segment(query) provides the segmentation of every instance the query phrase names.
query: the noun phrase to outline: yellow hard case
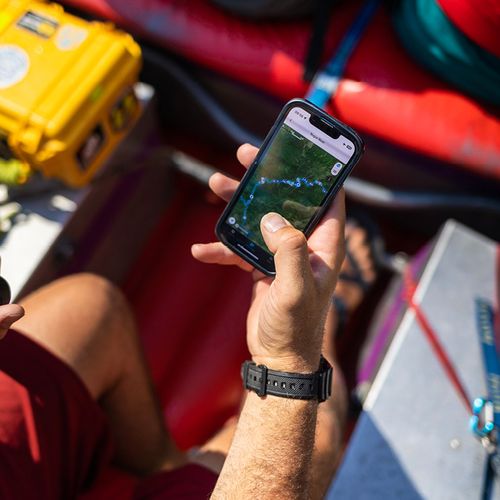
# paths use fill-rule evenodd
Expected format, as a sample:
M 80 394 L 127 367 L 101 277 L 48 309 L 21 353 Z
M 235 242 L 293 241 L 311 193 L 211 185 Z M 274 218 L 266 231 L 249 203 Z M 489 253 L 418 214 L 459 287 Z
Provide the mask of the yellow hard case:
M 31 169 L 40 170 L 45 176 L 59 178 L 70 186 L 79 187 L 89 182 L 136 119 L 140 111 L 133 89 L 141 66 L 141 51 L 130 35 L 115 29 L 110 23 L 88 22 L 65 12 L 60 5 L 39 1 L 17 0 L 0 0 L 0 179 L 4 181 L 23 182 Z

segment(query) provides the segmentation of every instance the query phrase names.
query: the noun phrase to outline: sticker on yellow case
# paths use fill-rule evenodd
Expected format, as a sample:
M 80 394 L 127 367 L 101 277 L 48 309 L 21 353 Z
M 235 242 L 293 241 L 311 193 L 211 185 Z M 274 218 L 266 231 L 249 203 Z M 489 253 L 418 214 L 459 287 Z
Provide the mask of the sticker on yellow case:
M 62 51 L 67 51 L 76 49 L 84 42 L 88 35 L 88 31 L 75 25 L 70 24 L 66 24 L 60 28 L 56 36 L 55 41 L 56 46 Z
M 4 89 L 14 85 L 22 80 L 28 72 L 30 64 L 28 54 L 21 48 L 15 45 L 0 45 L 0 89 Z

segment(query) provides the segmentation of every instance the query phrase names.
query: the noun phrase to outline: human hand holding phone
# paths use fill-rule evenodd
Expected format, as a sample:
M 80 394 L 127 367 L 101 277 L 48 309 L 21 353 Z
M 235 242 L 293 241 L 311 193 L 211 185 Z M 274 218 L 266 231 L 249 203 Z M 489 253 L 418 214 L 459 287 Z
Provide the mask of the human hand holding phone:
M 266 213 L 275 212 L 287 219 L 294 227 L 309 236 L 325 213 L 346 179 L 362 155 L 364 148 L 362 140 L 354 130 L 334 118 L 304 99 L 293 99 L 284 106 L 216 225 L 216 235 L 232 252 L 238 255 L 257 269 L 270 276 L 275 274 L 275 257 L 261 235 L 260 221 Z
M 247 319 L 247 340 L 249 349 L 255 362 L 277 370 L 310 373 L 318 368 L 324 321 L 344 254 L 344 228 L 345 216 L 343 191 L 341 190 L 307 241 L 302 232 L 283 222 L 268 215 L 264 217 L 261 226 L 263 238 L 274 255 L 277 276 L 273 279 L 258 271 L 252 272 L 255 280 L 252 302 Z M 226 265 L 236 265 L 247 271 L 252 271 L 254 267 L 219 242 L 192 245 L 193 256 L 202 262 Z M 210 186 L 214 193 L 228 201 L 236 190 L 240 182 L 217 172 L 210 178 Z M 237 154 L 239 160 L 245 168 L 250 167 L 259 149 L 247 144 L 240 147 Z M 275 231 L 268 230 L 269 223 L 274 223 Z

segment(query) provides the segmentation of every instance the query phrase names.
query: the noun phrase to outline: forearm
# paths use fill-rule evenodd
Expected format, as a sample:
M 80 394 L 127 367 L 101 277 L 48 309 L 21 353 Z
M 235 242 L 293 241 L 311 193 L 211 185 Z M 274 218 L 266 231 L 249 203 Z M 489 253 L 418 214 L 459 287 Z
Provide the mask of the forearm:
M 280 498 L 289 499 L 308 498 L 311 470 L 311 458 L 314 445 L 314 436 L 318 405 L 317 401 L 302 401 L 269 396 L 261 398 L 252 392 L 248 394 L 242 411 L 232 445 L 212 496 L 213 499 L 247 498 L 272 499 Z

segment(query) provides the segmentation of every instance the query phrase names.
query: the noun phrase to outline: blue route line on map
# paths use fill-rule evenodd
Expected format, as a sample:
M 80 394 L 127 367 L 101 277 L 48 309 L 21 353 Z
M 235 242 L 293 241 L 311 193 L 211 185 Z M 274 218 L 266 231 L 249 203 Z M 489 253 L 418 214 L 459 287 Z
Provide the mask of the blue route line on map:
M 295 180 L 291 179 L 269 179 L 265 177 L 261 177 L 259 181 L 255 184 L 250 194 L 248 199 L 240 198 L 244 206 L 243 219 L 243 223 L 246 223 L 247 219 L 247 213 L 248 209 L 254 198 L 255 192 L 258 187 L 267 184 L 280 184 L 287 185 L 291 187 L 299 188 L 304 187 L 310 187 L 319 186 L 324 194 L 327 194 L 328 190 L 324 187 L 322 182 L 318 180 L 310 181 L 305 178 L 301 178 L 297 177 Z

